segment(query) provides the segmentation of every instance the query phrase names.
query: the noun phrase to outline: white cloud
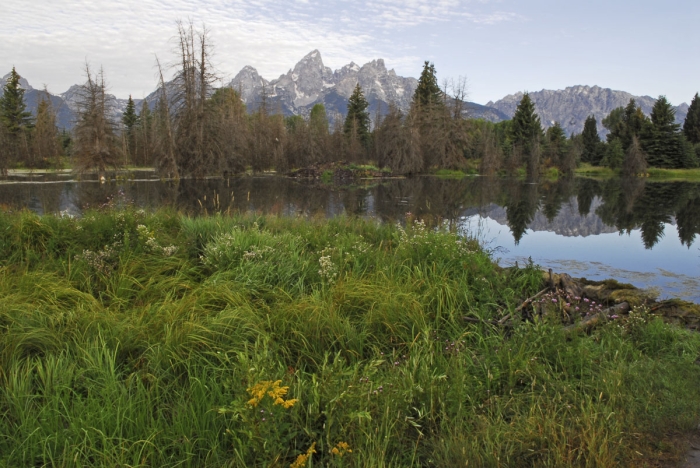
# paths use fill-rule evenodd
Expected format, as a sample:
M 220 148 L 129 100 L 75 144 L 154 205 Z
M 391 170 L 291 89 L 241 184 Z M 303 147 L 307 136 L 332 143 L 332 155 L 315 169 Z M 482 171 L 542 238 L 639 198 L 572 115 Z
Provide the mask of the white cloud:
M 484 1 L 472 9 L 473 2 L 457 0 L 380 0 L 356 2 L 333 0 L 299 0 L 283 3 L 270 0 L 130 0 L 124 1 L 94 0 L 35 0 L 29 7 L 25 1 L 4 0 L 0 17 L 0 74 L 13 65 L 35 86 L 48 85 L 51 92 L 61 92 L 82 79 L 82 69 L 86 60 L 94 67 L 102 66 L 115 94 L 122 96 L 132 92 L 137 98 L 151 91 L 155 85 L 154 55 L 166 62 L 172 59 L 170 38 L 176 33 L 175 21 L 191 19 L 197 25 L 204 23 L 209 28 L 215 49 L 214 62 L 228 79 L 245 65 L 253 65 L 267 78 L 273 78 L 285 71 L 312 49 L 320 49 L 328 65 L 335 68 L 352 60 L 360 63 L 383 56 L 389 65 L 400 67 L 417 61 L 414 44 L 385 33 L 424 24 L 449 21 L 457 17 L 476 23 L 489 24 L 515 19 L 513 14 L 492 12 L 480 13 Z

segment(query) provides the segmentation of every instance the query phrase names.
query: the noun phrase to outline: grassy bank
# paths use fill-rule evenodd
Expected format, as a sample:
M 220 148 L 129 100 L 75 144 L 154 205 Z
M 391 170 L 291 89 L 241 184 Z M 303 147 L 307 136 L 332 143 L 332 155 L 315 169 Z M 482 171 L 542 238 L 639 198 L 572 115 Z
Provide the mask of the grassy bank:
M 594 166 L 588 163 L 581 163 L 575 170 L 575 175 L 581 175 L 597 177 L 601 177 L 605 178 L 614 177 L 618 175 L 618 173 L 612 169 L 608 167 L 598 166 Z
M 667 180 L 695 180 L 700 179 L 700 168 L 690 169 L 672 169 L 650 168 L 647 171 L 650 177 Z
M 476 466 L 641 466 L 664 450 L 662 433 L 694 427 L 700 417 L 699 366 L 692 364 L 700 351 L 700 336 L 668 325 L 640 310 L 586 333 L 565 333 L 560 321 L 575 306 L 592 311 L 599 306 L 572 297 L 570 308 L 548 296 L 538 306 L 545 317 L 531 322 L 514 321 L 510 328 L 489 324 L 509 314 L 541 288 L 542 274 L 531 265 L 519 270 L 500 270 L 475 240 L 460 238 L 448 229 L 429 229 L 421 221 L 409 221 L 405 228 L 358 219 L 313 220 L 254 216 L 186 218 L 176 213 L 111 208 L 79 219 L 36 216 L 26 212 L 0 214 L 0 466 L 329 466 L 335 467 Z

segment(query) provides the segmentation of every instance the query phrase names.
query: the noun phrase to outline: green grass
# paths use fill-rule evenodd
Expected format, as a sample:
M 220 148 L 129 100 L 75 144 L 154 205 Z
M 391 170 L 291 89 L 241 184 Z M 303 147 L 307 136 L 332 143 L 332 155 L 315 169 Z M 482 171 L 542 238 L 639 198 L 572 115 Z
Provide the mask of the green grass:
M 598 166 L 593 166 L 588 163 L 582 163 L 576 168 L 575 173 L 577 175 L 584 175 L 598 177 L 613 177 L 618 175 L 618 173 L 612 169 L 608 167 Z
M 464 317 L 492 320 L 503 318 L 542 287 L 541 272 L 531 264 L 520 270 L 500 269 L 475 240 L 412 219 L 404 227 L 351 218 L 326 220 L 248 215 L 189 218 L 174 212 L 106 209 L 77 219 L 23 213 L 0 213 L 0 466 L 193 466 L 289 466 L 313 445 L 312 466 L 348 467 L 541 466 L 643 466 L 669 431 L 694 428 L 700 418 L 699 367 L 693 363 L 700 351 L 700 337 L 641 313 L 606 325 L 588 334 L 565 334 L 550 303 L 545 318 L 506 329 L 468 321 Z M 255 384 L 271 393 L 255 394 Z
M 700 168 L 688 169 L 671 169 L 653 168 L 649 168 L 647 172 L 651 178 L 669 179 L 678 180 L 687 180 L 700 179 Z
M 700 168 L 690 169 L 676 169 L 650 168 L 647 171 L 648 177 L 667 180 L 689 180 L 700 179 Z M 583 163 L 574 171 L 578 175 L 583 175 L 599 177 L 611 177 L 618 176 L 619 172 L 613 170 L 607 167 L 597 166 L 593 166 L 587 163 Z
M 553 180 L 557 180 L 561 175 L 561 174 L 558 168 L 554 167 L 550 167 L 545 171 L 544 176 L 546 179 Z
M 461 170 L 441 169 L 435 171 L 434 175 L 443 178 L 451 178 L 460 179 L 466 177 L 467 173 Z

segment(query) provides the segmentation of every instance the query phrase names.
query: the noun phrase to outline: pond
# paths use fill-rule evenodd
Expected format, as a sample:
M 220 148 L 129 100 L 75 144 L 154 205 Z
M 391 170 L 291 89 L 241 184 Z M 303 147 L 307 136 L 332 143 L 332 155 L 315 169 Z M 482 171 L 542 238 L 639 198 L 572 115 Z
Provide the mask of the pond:
M 655 289 L 661 297 L 678 297 L 700 303 L 700 251 L 697 236 L 700 232 L 700 182 L 658 182 L 640 178 L 599 180 L 585 178 L 529 183 L 518 179 L 473 177 L 461 179 L 444 179 L 428 176 L 380 181 L 364 180 L 355 185 L 340 186 L 274 176 L 252 176 L 224 179 L 161 181 L 151 172 L 131 173 L 128 180 L 113 180 L 103 184 L 92 178 L 76 179 L 72 174 L 11 176 L 0 183 L 0 205 L 5 209 L 27 208 L 38 213 L 62 213 L 77 216 L 87 207 L 98 207 L 110 202 L 131 203 L 146 208 L 168 206 L 192 214 L 251 211 L 288 216 L 336 216 L 344 213 L 376 218 L 384 222 L 404 221 L 407 213 L 436 221 L 445 220 L 480 238 L 502 265 L 527 262 L 529 258 L 543 267 L 591 279 L 613 278 L 642 287 Z

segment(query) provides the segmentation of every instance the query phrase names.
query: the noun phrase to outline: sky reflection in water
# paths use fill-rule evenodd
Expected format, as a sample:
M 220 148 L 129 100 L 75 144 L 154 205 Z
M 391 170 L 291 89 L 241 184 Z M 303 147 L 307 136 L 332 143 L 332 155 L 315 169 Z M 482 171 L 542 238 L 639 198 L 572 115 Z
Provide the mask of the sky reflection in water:
M 664 224 L 664 234 L 652 249 L 645 248 L 640 229 L 625 233 L 604 233 L 588 236 L 566 237 L 550 231 L 534 231 L 528 228 L 517 246 L 509 227 L 492 219 L 475 216 L 464 220 L 466 226 L 480 225 L 480 236 L 490 247 L 496 249 L 494 256 L 505 266 L 513 265 L 517 260 L 522 266 L 530 256 L 535 263 L 558 272 L 566 272 L 575 277 L 584 277 L 594 280 L 612 278 L 657 291 L 660 297 L 678 297 L 700 303 L 700 251 L 697 240 L 688 247 L 679 245 L 677 226 L 670 224 Z
M 497 178 L 442 179 L 431 177 L 377 181 L 359 181 L 356 185 L 342 187 L 325 185 L 320 182 L 269 176 L 162 182 L 152 173 L 137 175 L 137 180 L 124 180 L 101 184 L 90 180 L 77 181 L 70 175 L 58 177 L 18 177 L 0 184 L 0 204 L 7 209 L 28 208 L 39 213 L 67 213 L 78 216 L 87 207 L 98 207 L 113 199 L 147 208 L 167 206 L 192 214 L 252 211 L 283 216 L 336 216 L 342 214 L 375 217 L 385 222 L 403 221 L 407 212 L 431 223 L 450 220 L 485 241 L 504 265 L 527 261 L 527 257 L 546 268 L 592 279 L 613 278 L 639 286 L 657 288 L 661 297 L 676 296 L 700 303 L 700 244 L 697 240 L 700 229 L 700 183 L 690 182 L 663 183 L 641 179 L 599 181 L 582 178 L 528 184 L 520 180 Z

